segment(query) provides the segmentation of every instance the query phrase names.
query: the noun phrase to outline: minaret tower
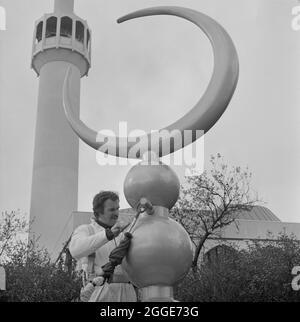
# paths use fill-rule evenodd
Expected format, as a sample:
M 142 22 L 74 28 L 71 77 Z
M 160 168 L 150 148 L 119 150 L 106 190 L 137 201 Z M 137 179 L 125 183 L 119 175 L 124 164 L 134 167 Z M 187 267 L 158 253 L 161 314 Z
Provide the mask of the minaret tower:
M 36 126 L 31 197 L 30 218 L 33 222 L 31 235 L 40 236 L 39 243 L 47 248 L 52 256 L 56 255 L 64 240 L 63 230 L 72 211 L 77 210 L 78 196 L 78 173 L 79 141 L 72 131 L 65 117 L 62 98 L 64 78 L 69 67 L 72 69 L 70 86 L 71 96 L 75 114 L 79 117 L 80 105 L 80 78 L 88 74 L 91 60 L 91 33 L 86 22 L 74 14 L 74 0 L 55 0 L 54 13 L 46 14 L 35 23 L 32 59 L 32 67 L 40 79 L 39 84 L 38 102 Z

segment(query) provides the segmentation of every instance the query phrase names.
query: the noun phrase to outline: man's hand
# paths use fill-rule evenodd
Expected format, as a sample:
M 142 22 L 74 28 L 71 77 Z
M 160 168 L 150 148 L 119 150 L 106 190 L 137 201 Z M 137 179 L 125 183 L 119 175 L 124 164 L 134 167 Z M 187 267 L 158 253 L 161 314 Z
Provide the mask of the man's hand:
M 117 222 L 111 229 L 112 233 L 113 231 L 114 237 L 116 237 L 130 225 L 130 223 L 125 223 Z

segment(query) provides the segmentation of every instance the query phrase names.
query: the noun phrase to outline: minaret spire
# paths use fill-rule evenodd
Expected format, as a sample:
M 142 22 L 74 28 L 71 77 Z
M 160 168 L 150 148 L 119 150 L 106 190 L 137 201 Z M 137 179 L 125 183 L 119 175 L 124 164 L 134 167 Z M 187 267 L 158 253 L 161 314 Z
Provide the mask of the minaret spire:
M 73 13 L 74 11 L 74 0 L 55 0 L 54 7 L 54 12 L 63 13 Z

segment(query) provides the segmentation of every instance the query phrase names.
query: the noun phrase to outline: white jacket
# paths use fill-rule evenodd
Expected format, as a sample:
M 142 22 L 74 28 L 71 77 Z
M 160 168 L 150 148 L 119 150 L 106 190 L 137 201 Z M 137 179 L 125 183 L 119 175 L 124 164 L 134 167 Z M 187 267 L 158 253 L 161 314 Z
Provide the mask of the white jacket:
M 118 245 L 124 234 L 121 234 L 116 238 L 110 241 L 107 239 L 105 229 L 92 220 L 91 225 L 94 231 L 94 235 L 90 235 L 88 225 L 84 225 L 80 226 L 75 230 L 71 239 L 69 248 L 72 256 L 83 264 L 87 262 L 87 256 L 93 253 L 96 253 L 94 267 L 95 274 L 101 275 L 102 271 L 101 267 L 109 262 L 109 255 L 114 248 Z M 102 286 L 96 287 L 94 292 L 90 300 L 92 302 L 110 302 L 114 301 L 125 302 L 129 302 L 136 301 L 136 294 L 132 285 L 127 283 L 116 283 L 108 284 L 106 283 Z M 126 279 L 127 277 L 125 271 L 124 273 L 120 264 L 115 270 L 114 275 L 122 275 Z

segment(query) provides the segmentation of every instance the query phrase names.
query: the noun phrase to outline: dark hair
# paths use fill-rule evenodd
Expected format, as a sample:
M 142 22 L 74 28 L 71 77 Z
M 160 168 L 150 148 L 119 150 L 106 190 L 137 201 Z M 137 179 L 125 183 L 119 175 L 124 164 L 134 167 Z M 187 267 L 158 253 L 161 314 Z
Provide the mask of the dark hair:
M 93 200 L 93 211 L 96 216 L 97 216 L 99 212 L 102 213 L 103 213 L 104 209 L 104 205 L 105 201 L 111 199 L 109 200 L 115 201 L 119 200 L 119 197 L 117 193 L 110 191 L 102 191 L 95 195 L 95 196 Z

